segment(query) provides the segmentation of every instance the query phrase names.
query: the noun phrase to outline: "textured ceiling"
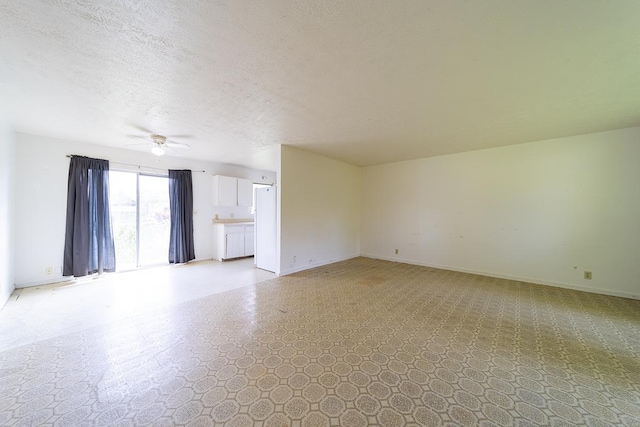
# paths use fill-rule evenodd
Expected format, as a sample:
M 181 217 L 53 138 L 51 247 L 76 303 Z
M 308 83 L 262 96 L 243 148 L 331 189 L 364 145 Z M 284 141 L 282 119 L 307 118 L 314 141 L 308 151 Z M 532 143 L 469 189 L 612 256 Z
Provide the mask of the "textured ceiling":
M 138 1 L 0 0 L 0 96 L 5 115 L 18 131 L 120 147 L 133 142 L 124 135 L 137 132 L 135 125 L 158 133 L 193 135 L 190 139 L 175 138 L 194 147 L 183 156 L 239 164 L 275 144 L 290 144 L 357 165 L 369 165 L 640 125 L 640 1 L 401 1 L 376 0 L 356 1 Z

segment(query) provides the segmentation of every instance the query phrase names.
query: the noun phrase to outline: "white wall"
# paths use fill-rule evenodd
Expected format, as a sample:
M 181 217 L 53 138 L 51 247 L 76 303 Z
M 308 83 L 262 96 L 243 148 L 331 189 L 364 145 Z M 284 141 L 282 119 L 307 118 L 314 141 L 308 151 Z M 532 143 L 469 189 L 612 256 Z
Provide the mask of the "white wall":
M 640 128 L 627 129 L 363 168 L 362 255 L 546 284 L 583 289 L 603 293 L 640 298 L 640 271 L 637 267 L 640 249 Z M 584 270 L 593 271 L 593 280 L 584 280 Z
M 14 289 L 13 248 L 13 227 L 14 215 L 13 211 L 14 163 L 14 134 L 7 124 L 0 120 L 0 238 L 0 308 L 6 303 Z
M 282 145 L 279 183 L 280 205 L 280 274 L 286 274 L 345 259 L 359 256 L 361 183 L 360 178 L 360 168 L 292 147 Z
M 261 176 L 267 176 L 269 180 L 275 181 L 275 173 L 252 170 L 237 166 L 209 163 L 166 156 L 157 157 L 150 153 L 133 151 L 109 147 L 55 139 L 45 137 L 16 133 L 15 180 L 15 281 L 17 287 L 60 281 L 64 246 L 66 199 L 69 160 L 67 154 L 82 155 L 110 160 L 112 169 L 129 170 L 139 170 L 116 162 L 166 169 L 178 169 L 205 170 L 205 173 L 193 172 L 194 210 L 194 239 L 196 260 L 210 259 L 212 255 L 212 221 L 216 212 L 222 217 L 229 217 L 232 212 L 235 217 L 250 217 L 249 208 L 213 208 L 212 203 L 212 176 L 218 174 L 250 179 L 261 183 Z M 54 267 L 54 275 L 46 275 L 46 267 Z M 162 173 L 152 169 L 142 167 L 142 171 Z
M 622 130 L 363 168 L 359 168 L 289 146 L 280 147 L 278 174 L 278 236 L 279 274 L 286 274 L 339 260 L 362 255 L 546 284 L 571 287 L 624 296 L 640 297 L 640 274 L 635 267 L 640 249 L 640 167 L 640 127 Z M 212 253 L 211 224 L 214 212 L 228 218 L 231 209 L 211 207 L 211 176 L 217 173 L 260 181 L 275 182 L 277 174 L 234 166 L 179 159 L 17 133 L 15 137 L 15 166 L 14 251 L 10 251 L 12 217 L 3 210 L 0 245 L 6 256 L 0 257 L 2 297 L 6 298 L 14 282 L 20 286 L 56 281 L 59 277 L 45 276 L 45 268 L 62 264 L 68 165 L 66 154 L 78 154 L 153 167 L 207 170 L 204 174 L 194 173 L 194 222 L 197 259 L 209 259 Z M 11 156 L 0 156 L 0 201 L 4 210 L 11 205 Z M 5 153 L 12 151 L 12 133 L 0 127 L 0 142 Z M 582 279 L 585 269 L 594 272 L 592 281 Z M 15 267 L 11 274 L 11 253 L 15 254 Z M 235 217 L 244 216 L 245 211 L 234 211 Z

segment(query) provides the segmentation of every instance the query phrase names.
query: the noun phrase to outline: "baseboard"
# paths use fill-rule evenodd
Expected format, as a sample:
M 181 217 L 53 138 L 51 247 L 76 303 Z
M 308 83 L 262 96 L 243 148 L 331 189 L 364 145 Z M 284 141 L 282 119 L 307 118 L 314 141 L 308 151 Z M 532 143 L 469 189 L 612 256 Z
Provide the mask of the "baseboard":
M 573 284 L 545 280 L 534 278 L 508 275 L 439 264 L 427 263 L 411 260 L 362 253 L 344 257 L 316 262 L 302 266 L 281 271 L 277 276 L 284 276 L 334 263 L 343 261 L 359 257 L 363 257 L 383 260 L 446 270 L 517 281 L 580 291 L 639 300 L 640 300 L 640 295 L 598 288 L 589 287 Z M 63 277 L 59 277 L 37 282 L 16 285 L 14 289 L 21 289 L 31 287 L 55 284 L 65 282 L 74 282 L 74 279 L 70 279 Z M 194 260 L 194 262 L 204 260 Z
M 362 256 L 358 254 L 354 254 L 349 256 L 321 261 L 314 262 L 306 265 L 294 268 L 290 268 L 286 270 L 281 270 L 278 276 L 284 276 L 296 273 L 302 271 L 311 269 L 331 264 L 338 262 L 344 261 Z
M 15 284 L 15 289 L 21 289 L 33 287 L 40 286 L 50 285 L 65 282 L 70 282 L 74 280 L 73 278 L 59 277 L 38 281 L 19 284 Z
M 39 286 L 51 285 L 61 283 L 77 283 L 77 280 L 91 280 L 101 278 L 104 276 L 98 276 L 94 274 L 92 275 L 84 276 L 77 278 L 70 276 L 59 276 L 38 281 L 23 283 L 19 284 L 15 284 L 15 289 L 21 289 Z M 204 258 L 200 259 L 195 259 L 183 264 L 165 264 L 153 265 L 137 268 L 132 270 L 118 271 L 111 273 L 107 273 L 109 276 L 113 274 L 125 274 L 151 268 L 172 267 L 178 267 L 191 265 L 198 262 L 211 261 L 211 258 Z
M 0 309 L 2 309 L 7 302 L 11 300 L 11 298 L 14 293 L 16 289 L 13 285 L 11 291 L 4 295 L 0 296 Z
M 485 276 L 542 285 L 575 290 L 592 293 L 633 299 L 640 300 L 640 295 L 598 288 L 588 287 L 579 285 L 527 277 L 507 275 L 452 266 L 426 263 L 417 261 L 367 254 L 361 254 L 362 257 L 403 263 L 445 270 L 454 271 Z

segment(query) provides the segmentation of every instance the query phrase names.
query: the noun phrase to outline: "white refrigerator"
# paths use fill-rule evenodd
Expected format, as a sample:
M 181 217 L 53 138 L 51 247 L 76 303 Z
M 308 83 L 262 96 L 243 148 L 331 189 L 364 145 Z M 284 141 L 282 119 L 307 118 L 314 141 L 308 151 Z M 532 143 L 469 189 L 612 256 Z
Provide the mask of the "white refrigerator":
M 276 186 L 271 187 L 257 188 L 256 193 L 255 220 L 255 264 L 257 268 L 275 272 L 277 259 L 276 254 L 276 241 L 277 237 L 276 228 L 277 223 L 276 212 L 277 203 L 276 198 Z

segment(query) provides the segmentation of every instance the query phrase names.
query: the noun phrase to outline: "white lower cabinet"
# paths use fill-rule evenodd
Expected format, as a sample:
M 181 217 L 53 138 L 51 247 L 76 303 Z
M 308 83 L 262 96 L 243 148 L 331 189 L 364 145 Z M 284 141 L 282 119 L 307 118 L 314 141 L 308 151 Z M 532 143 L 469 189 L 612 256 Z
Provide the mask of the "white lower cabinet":
M 220 261 L 254 255 L 254 225 L 243 223 L 234 223 L 230 224 L 214 224 L 214 253 L 213 258 Z
M 225 227 L 226 231 L 225 238 L 225 246 L 224 259 L 228 259 L 241 257 L 245 256 L 245 250 L 244 252 L 245 243 L 243 227 Z
M 252 225 L 252 226 L 248 227 L 250 226 L 245 227 L 244 244 L 245 252 L 245 256 L 252 256 L 255 254 L 254 241 L 255 243 L 254 236 L 254 226 Z

